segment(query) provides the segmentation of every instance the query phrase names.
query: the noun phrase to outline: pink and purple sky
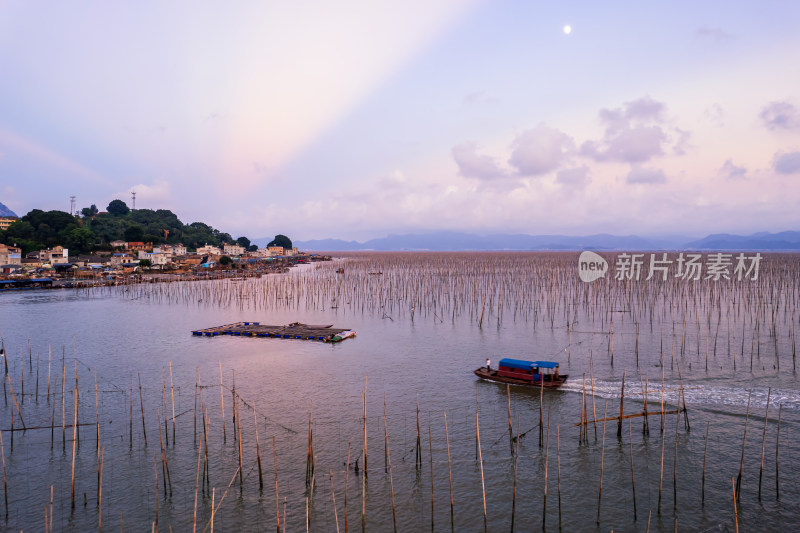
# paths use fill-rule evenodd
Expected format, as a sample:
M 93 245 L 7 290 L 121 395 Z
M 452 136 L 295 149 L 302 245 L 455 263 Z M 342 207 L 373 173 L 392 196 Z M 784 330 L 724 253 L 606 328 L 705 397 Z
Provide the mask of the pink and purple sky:
M 297 239 L 325 238 L 364 239 L 395 233 L 454 230 L 476 233 L 694 235 L 800 229 L 800 1 L 708 1 L 641 2 L 448 0 L 193 2 L 32 2 L 9 0 L 0 3 L 0 201 L 21 215 L 34 208 L 69 210 L 71 194 L 80 208 L 137 195 L 136 208 L 171 209 L 185 222 L 203 221 L 232 234 L 257 238 L 282 233 Z

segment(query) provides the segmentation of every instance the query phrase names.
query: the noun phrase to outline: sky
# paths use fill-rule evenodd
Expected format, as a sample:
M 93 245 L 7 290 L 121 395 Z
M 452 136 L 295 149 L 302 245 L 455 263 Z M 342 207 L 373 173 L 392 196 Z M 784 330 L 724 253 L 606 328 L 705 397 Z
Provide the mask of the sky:
M 800 230 L 800 1 L 629 1 L 379 0 L 216 2 L 203 1 L 73 2 L 0 0 L 0 201 L 20 215 L 34 209 L 69 211 L 73 195 L 78 210 L 95 203 L 101 211 L 115 198 L 140 208 L 173 210 L 184 223 L 202 221 L 236 237 L 262 238 L 281 233 L 299 240 L 326 238 L 361 240 L 395 234 L 450 230 L 476 233 L 672 235 Z

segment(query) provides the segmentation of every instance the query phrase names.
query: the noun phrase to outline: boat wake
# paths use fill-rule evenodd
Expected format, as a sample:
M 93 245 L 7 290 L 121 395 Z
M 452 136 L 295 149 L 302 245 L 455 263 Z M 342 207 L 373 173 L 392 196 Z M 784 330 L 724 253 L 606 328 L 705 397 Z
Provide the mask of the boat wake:
M 750 396 L 750 408 L 765 408 L 769 391 L 768 387 L 756 387 L 750 388 L 690 383 L 684 385 L 684 396 L 687 406 L 733 406 L 745 408 Z M 800 410 L 800 391 L 788 389 L 773 389 L 769 395 L 770 409 L 783 405 L 783 409 Z M 596 397 L 606 399 L 619 399 L 621 389 L 621 381 L 607 381 L 594 379 L 594 393 Z M 664 402 L 673 406 L 677 404 L 680 382 L 664 382 Z M 643 399 L 641 383 L 626 381 L 625 397 L 634 401 Z M 661 401 L 661 383 L 650 382 L 647 389 L 648 402 L 656 403 Z M 559 390 L 583 393 L 583 380 L 576 380 L 565 383 Z M 589 395 L 592 390 L 589 379 L 586 383 L 586 391 Z

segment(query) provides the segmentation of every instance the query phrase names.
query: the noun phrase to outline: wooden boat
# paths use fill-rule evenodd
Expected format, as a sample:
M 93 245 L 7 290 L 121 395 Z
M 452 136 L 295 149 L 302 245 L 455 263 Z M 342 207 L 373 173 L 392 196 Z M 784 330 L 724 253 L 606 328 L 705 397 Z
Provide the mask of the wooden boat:
M 321 325 L 311 325 L 298 322 L 293 323 L 289 323 L 288 327 L 293 327 L 313 329 L 328 329 L 333 327 L 333 324 Z
M 325 342 L 333 342 L 331 343 L 339 342 L 351 337 L 354 337 L 357 333 L 353 330 L 346 330 L 339 333 L 331 335 L 325 338 Z
M 536 387 L 557 388 L 567 381 L 568 375 L 559 375 L 559 363 L 547 361 L 528 361 L 509 358 L 502 358 L 497 369 L 488 369 L 484 366 L 475 370 L 475 375 L 483 379 L 504 383 Z

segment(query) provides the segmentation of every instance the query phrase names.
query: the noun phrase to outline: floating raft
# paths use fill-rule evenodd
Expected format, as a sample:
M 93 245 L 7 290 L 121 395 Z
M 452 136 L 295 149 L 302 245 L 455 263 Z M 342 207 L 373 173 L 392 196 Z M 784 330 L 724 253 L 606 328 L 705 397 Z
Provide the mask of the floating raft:
M 328 342 L 339 342 L 347 338 L 355 336 L 355 332 L 349 329 L 335 328 L 330 325 L 310 325 L 299 323 L 293 323 L 285 326 L 269 325 L 263 325 L 258 322 L 240 322 L 231 324 L 192 331 L 192 335 L 210 337 L 223 335 L 276 338 L 310 340 Z

